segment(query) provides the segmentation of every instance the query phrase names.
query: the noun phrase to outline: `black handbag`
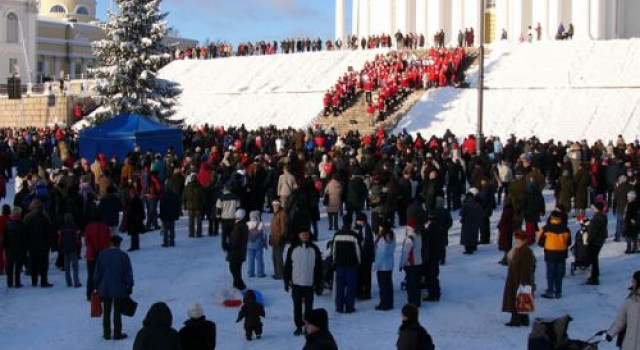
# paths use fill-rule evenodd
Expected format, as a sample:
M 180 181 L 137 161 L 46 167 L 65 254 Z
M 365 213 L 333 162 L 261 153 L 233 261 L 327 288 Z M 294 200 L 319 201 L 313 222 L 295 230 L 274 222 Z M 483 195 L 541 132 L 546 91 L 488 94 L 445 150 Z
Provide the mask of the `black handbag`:
M 323 200 L 323 204 L 324 206 L 328 206 L 329 204 L 329 194 L 325 194 Z
M 133 300 L 129 295 L 122 300 L 120 310 L 121 310 L 121 314 L 128 317 L 133 317 L 135 314 L 137 309 L 138 303 Z

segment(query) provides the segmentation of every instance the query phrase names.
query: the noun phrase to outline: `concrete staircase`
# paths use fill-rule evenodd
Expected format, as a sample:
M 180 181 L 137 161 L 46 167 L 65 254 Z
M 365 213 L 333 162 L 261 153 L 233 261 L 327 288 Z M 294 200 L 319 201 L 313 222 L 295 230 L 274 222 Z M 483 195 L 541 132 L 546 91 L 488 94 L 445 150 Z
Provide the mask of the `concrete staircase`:
M 361 134 L 368 134 L 377 130 L 382 126 L 385 130 L 389 131 L 395 128 L 399 121 L 407 114 L 426 92 L 425 90 L 419 90 L 412 93 L 389 114 L 383 122 L 375 122 L 372 125 L 370 119 L 367 113 L 367 105 L 365 101 L 364 93 L 358 94 L 356 101 L 337 117 L 331 115 L 326 117 L 321 113 L 314 121 L 311 126 L 315 128 L 321 128 L 325 130 L 333 127 L 339 135 L 343 135 L 351 131 L 357 131 Z M 467 53 L 470 60 L 467 64 L 465 74 L 470 69 L 478 65 L 476 58 L 478 54 L 478 48 L 469 48 Z M 424 50 L 412 50 L 408 51 L 403 51 L 419 55 L 424 55 L 428 52 Z

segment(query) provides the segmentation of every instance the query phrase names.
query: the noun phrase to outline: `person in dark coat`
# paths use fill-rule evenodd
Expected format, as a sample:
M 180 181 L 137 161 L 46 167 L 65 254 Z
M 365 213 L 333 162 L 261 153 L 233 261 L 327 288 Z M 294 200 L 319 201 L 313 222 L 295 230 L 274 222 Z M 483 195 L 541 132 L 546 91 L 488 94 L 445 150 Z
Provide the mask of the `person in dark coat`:
M 312 241 L 317 241 L 319 237 L 318 224 L 319 219 L 320 221 L 319 198 L 319 194 L 316 189 L 315 184 L 312 177 L 306 176 L 303 184 L 302 189 L 305 193 L 308 200 L 308 207 L 310 219 L 313 231 Z
M 640 216 L 638 212 L 639 208 L 635 190 L 627 193 L 627 204 L 625 208 L 624 215 L 624 228 L 623 237 L 625 237 L 627 245 L 626 249 L 625 254 L 632 254 L 636 252 L 637 246 L 638 228 L 640 224 Z
M 366 213 L 359 213 L 356 218 L 356 224 L 354 228 L 357 235 L 360 246 L 361 256 L 361 261 L 358 269 L 357 288 L 356 297 L 360 300 L 367 300 L 371 299 L 371 279 L 372 267 L 375 257 L 375 238 L 371 227 L 367 221 Z
M 361 261 L 361 254 L 360 247 L 357 235 L 351 228 L 351 221 L 349 216 L 345 215 L 343 219 L 344 223 L 343 228 L 335 234 L 332 241 L 333 245 L 332 251 L 336 272 L 335 306 L 338 313 L 351 313 L 355 312 L 355 303 L 358 267 Z
M 435 346 L 431 337 L 424 327 L 421 326 L 419 322 L 419 310 L 414 304 L 406 304 L 402 309 L 402 325 L 400 326 L 398 339 L 396 345 L 397 350 L 419 350 L 423 349 L 434 350 Z
M 538 230 L 538 223 L 540 219 L 545 213 L 545 207 L 544 200 L 541 193 L 537 189 L 534 182 L 528 182 L 526 189 L 526 193 L 522 204 L 523 216 L 525 223 L 525 232 L 527 235 L 527 240 L 528 244 L 532 244 L 535 240 L 535 235 Z
M 38 286 L 38 278 L 40 278 L 40 287 L 47 288 L 54 286 L 48 282 L 49 252 L 52 246 L 53 242 L 52 222 L 44 213 L 40 200 L 36 198 L 29 204 L 30 212 L 24 217 L 24 223 L 28 245 L 32 286 Z
M 202 307 L 198 302 L 189 307 L 188 311 L 189 319 L 185 321 L 183 326 L 178 333 L 180 340 L 181 348 L 185 350 L 215 350 L 216 346 L 216 325 L 214 322 L 207 320 L 202 309 Z
M 445 226 L 439 220 L 438 216 L 432 211 L 428 217 L 428 225 L 424 233 L 422 253 L 423 253 L 423 266 L 427 284 L 428 296 L 422 300 L 429 302 L 438 302 L 441 296 L 441 292 L 439 279 L 441 256 L 444 246 L 444 238 L 446 234 Z
M 100 252 L 97 260 L 94 277 L 94 281 L 98 294 L 101 298 L 103 306 L 103 338 L 107 340 L 111 339 L 111 313 L 113 309 L 113 339 L 117 340 L 127 338 L 126 334 L 122 333 L 121 310 L 122 300 L 132 293 L 132 289 L 134 285 L 133 273 L 131 263 L 128 255 L 124 252 L 120 250 L 122 239 L 118 234 L 111 237 L 111 248 Z
M 518 229 L 515 234 L 515 248 L 508 253 L 508 273 L 504 289 L 503 296 L 502 311 L 511 313 L 511 321 L 505 325 L 512 327 L 529 326 L 529 316 L 518 314 L 516 308 L 516 297 L 518 289 L 520 285 L 526 285 L 533 286 L 535 280 L 534 275 L 536 259 L 532 251 L 527 243 L 527 235 Z
M 338 347 L 333 336 L 329 330 L 328 319 L 328 312 L 324 309 L 323 308 L 307 311 L 304 318 L 306 331 L 306 342 L 302 350 L 338 350 Z
M 252 290 L 247 290 L 244 295 L 243 304 L 238 314 L 236 323 L 244 319 L 244 326 L 246 338 L 249 341 L 253 340 L 252 339 L 254 333 L 257 339 L 261 339 L 263 328 L 261 317 L 265 317 L 265 313 L 264 306 L 258 302 L 257 303 L 255 292 Z
M 9 288 L 13 287 L 18 288 L 22 288 L 21 280 L 22 266 L 25 264 L 26 254 L 25 229 L 21 218 L 22 208 L 16 205 L 12 210 L 11 214 L 5 224 L 5 235 L 3 244 L 8 262 L 6 269 L 7 273 L 7 285 Z
M 498 238 L 498 250 L 505 253 L 501 261 L 498 262 L 502 265 L 508 266 L 507 256 L 509 252 L 512 248 L 513 234 L 515 229 L 514 224 L 513 218 L 514 212 L 513 205 L 509 201 L 505 201 L 503 209 L 500 220 L 498 224 L 499 237 Z
M 195 175 L 191 174 L 187 179 L 187 183 L 182 196 L 183 207 L 188 213 L 188 231 L 189 237 L 202 237 L 202 223 L 205 204 L 204 190 L 197 179 Z
M 160 201 L 160 210 L 159 217 L 162 223 L 163 241 L 162 247 L 175 247 L 175 222 L 180 218 L 180 201 L 178 197 L 169 186 L 166 186 Z
M 248 232 L 249 231 L 245 220 L 246 214 L 243 209 L 238 209 L 235 214 L 236 221 L 233 228 L 228 244 L 227 256 L 226 258 L 229 264 L 229 269 L 233 278 L 233 287 L 241 291 L 245 290 L 246 286 L 242 278 L 242 265 L 246 259 L 247 252 Z
M 453 220 L 450 211 L 445 208 L 445 201 L 443 196 L 437 196 L 436 199 L 436 206 L 432 211 L 435 216 L 437 221 L 443 228 L 442 234 L 444 235 L 441 247 L 443 248 L 440 254 L 440 264 L 445 266 L 446 260 L 446 249 L 449 243 L 449 231 L 453 225 Z
M 575 190 L 575 203 L 576 215 L 584 215 L 587 207 L 588 197 L 588 192 L 591 181 L 591 178 L 585 166 L 581 164 L 578 169 L 574 176 Z
M 478 240 L 478 233 L 483 219 L 484 213 L 482 206 L 477 198 L 478 190 L 474 188 L 471 188 L 463 204 L 460 214 L 462 226 L 461 231 L 461 239 L 460 244 L 464 246 L 465 248 L 464 254 L 472 254 L 477 250 Z
M 591 274 L 586 284 L 589 285 L 599 285 L 599 255 L 601 250 L 604 245 L 608 235 L 608 221 L 607 216 L 603 213 L 604 207 L 604 202 L 598 202 L 593 205 L 594 214 L 590 222 L 588 237 L 588 242 L 589 260 L 591 263 Z
M 120 230 L 122 232 L 126 232 L 131 236 L 129 252 L 139 250 L 139 235 L 145 231 L 144 223 L 145 215 L 143 203 L 136 190 L 132 188 L 128 193 L 129 197 L 125 207 Z
M 132 350 L 181 350 L 182 348 L 178 333 L 172 326 L 172 315 L 168 306 L 163 302 L 157 302 L 151 306 L 143 322 L 143 328 L 137 333 Z
M 116 193 L 116 188 L 113 186 L 109 186 L 107 190 L 107 194 L 101 198 L 98 206 L 98 210 L 102 215 L 102 220 L 106 225 L 110 227 L 111 234 L 116 234 L 119 221 L 119 213 L 123 210 L 122 203 L 118 197 Z
M 346 205 L 347 211 L 346 215 L 348 216 L 350 221 L 353 222 L 353 214 L 358 214 L 363 211 L 368 194 L 368 191 L 366 185 L 363 180 L 362 176 L 358 175 L 354 175 L 348 183 L 347 190 L 347 196 Z
M 78 272 L 78 253 L 82 245 L 80 231 L 74 223 L 73 216 L 70 212 L 64 215 L 64 222 L 62 226 L 59 230 L 58 243 L 58 249 L 64 257 L 64 266 L 66 282 L 68 287 L 74 286 L 76 289 L 82 286 L 79 279 Z M 73 271 L 73 279 L 72 281 L 71 274 Z

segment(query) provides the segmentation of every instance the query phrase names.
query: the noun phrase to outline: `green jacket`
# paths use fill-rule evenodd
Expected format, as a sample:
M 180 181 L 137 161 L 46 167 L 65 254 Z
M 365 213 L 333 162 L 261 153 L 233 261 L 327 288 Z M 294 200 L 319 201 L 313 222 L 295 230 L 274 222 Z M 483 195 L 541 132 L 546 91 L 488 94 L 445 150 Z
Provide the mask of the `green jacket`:
M 193 181 L 188 184 L 184 190 L 183 195 L 183 206 L 185 210 L 190 211 L 202 211 L 205 205 L 204 190 L 197 181 Z

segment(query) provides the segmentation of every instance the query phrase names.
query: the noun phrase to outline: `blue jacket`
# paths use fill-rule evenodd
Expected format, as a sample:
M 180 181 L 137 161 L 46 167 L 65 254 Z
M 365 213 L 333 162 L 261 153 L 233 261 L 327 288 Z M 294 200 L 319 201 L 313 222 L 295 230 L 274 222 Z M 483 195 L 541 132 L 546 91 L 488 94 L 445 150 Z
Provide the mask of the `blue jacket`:
M 392 271 L 394 266 L 394 256 L 396 244 L 395 238 L 387 241 L 383 238 L 379 238 L 376 243 L 375 254 L 374 269 L 377 271 Z
M 94 281 L 98 293 L 102 298 L 121 299 L 127 295 L 127 291 L 133 287 L 134 283 L 131 263 L 128 254 L 116 248 L 111 248 L 99 253 L 95 270 Z

